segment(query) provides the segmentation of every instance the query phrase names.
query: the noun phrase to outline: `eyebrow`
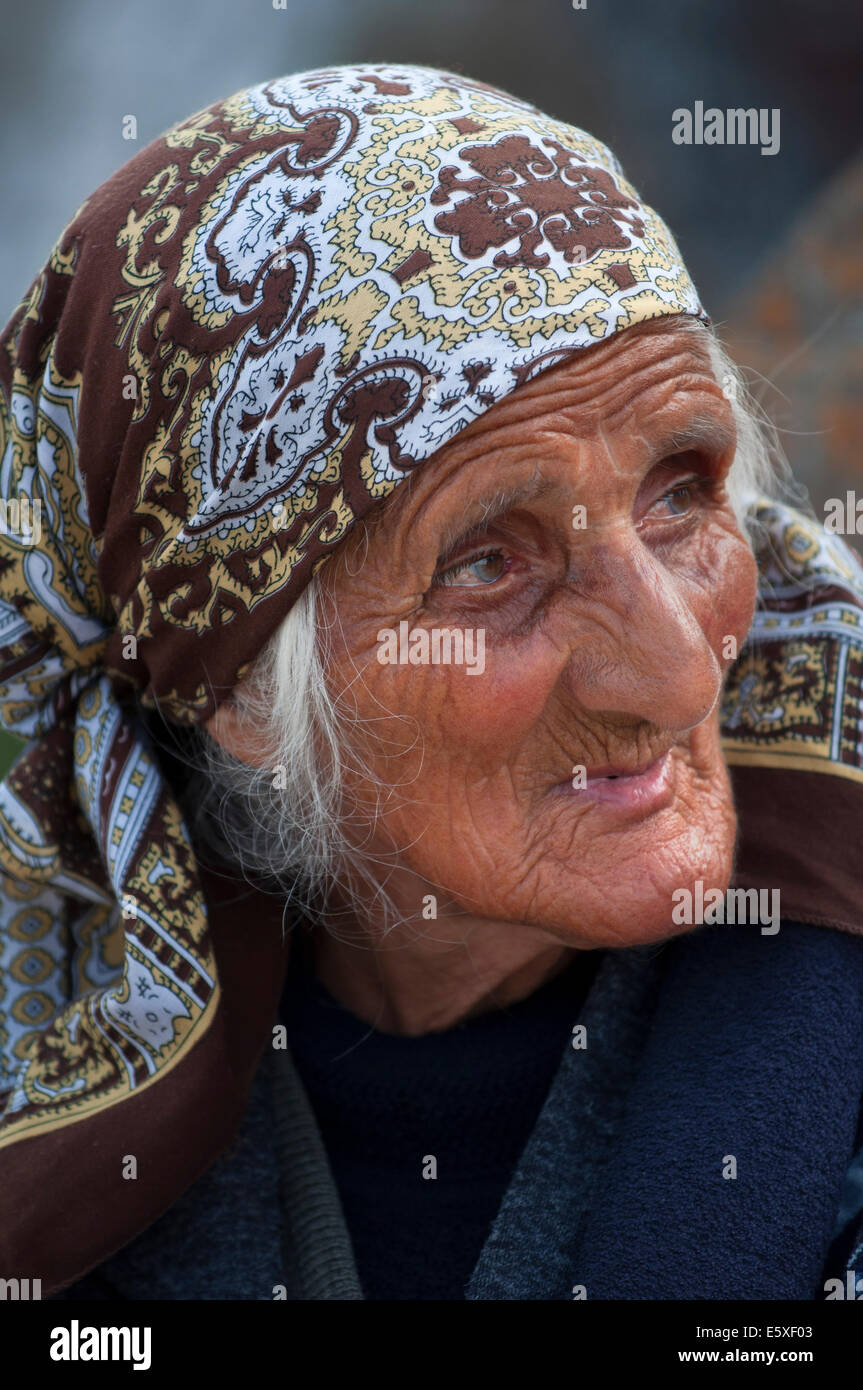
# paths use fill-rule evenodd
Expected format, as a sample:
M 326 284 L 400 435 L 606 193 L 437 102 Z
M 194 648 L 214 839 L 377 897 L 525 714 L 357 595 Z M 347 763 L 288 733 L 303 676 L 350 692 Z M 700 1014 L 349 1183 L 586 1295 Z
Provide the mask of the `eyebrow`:
M 735 443 L 736 434 L 733 426 L 717 416 L 709 413 L 694 414 L 686 424 L 658 437 L 649 443 L 652 464 L 667 456 L 702 449 L 719 454 L 723 453 Z
M 474 532 L 489 526 L 496 520 L 518 506 L 560 490 L 560 482 L 544 478 L 538 464 L 531 477 L 520 485 L 488 492 L 474 499 L 463 514 L 444 528 L 439 543 L 438 566 L 445 564 L 452 552 Z M 664 434 L 651 441 L 644 437 L 648 447 L 648 469 L 667 456 L 708 448 L 712 453 L 721 454 L 735 442 L 735 432 L 732 426 L 710 413 L 694 414 L 685 425 Z
M 520 485 L 488 492 L 473 499 L 463 514 L 443 529 L 439 545 L 438 565 L 444 563 L 452 551 L 473 532 L 490 525 L 497 519 L 520 505 L 537 499 L 559 489 L 560 483 L 543 477 L 537 466 L 531 477 Z

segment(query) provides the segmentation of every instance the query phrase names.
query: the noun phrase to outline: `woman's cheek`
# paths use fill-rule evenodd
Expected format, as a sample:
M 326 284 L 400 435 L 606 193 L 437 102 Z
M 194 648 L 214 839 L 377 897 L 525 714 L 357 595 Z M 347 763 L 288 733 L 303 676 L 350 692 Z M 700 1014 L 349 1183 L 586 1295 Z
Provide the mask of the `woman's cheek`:
M 484 651 L 483 669 L 439 667 L 436 674 L 442 681 L 442 697 L 439 707 L 448 735 L 457 743 L 497 748 L 502 753 L 518 744 L 539 722 L 560 674 L 562 663 L 560 652 L 536 634 L 517 640 L 495 640 L 494 631 L 484 629 L 483 645 Z M 429 707 L 438 705 L 431 684 Z
M 736 530 L 723 532 L 706 551 L 699 581 L 699 618 L 706 638 L 724 669 L 735 661 L 752 623 L 757 591 L 757 565 L 749 547 Z

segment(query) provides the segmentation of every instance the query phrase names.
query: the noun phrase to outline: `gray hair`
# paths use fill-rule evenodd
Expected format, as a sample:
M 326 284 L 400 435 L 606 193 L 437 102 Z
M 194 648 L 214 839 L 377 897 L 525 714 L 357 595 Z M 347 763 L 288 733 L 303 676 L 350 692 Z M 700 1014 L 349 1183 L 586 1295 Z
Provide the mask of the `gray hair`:
M 324 570 L 315 575 L 232 697 L 238 715 L 272 751 L 272 762 L 265 768 L 247 766 L 222 748 L 205 730 L 200 730 L 197 768 L 186 790 L 185 805 L 196 841 L 213 847 L 224 867 L 286 897 L 291 906 L 313 919 L 328 910 L 334 885 L 354 922 L 374 919 L 390 931 L 399 918 L 386 889 L 386 864 L 379 856 L 374 863 L 346 837 L 342 821 L 345 773 L 348 766 L 370 779 L 361 750 L 373 729 L 359 727 L 351 687 L 333 697 L 325 683 L 325 632 L 320 619 Z M 795 483 L 773 428 L 751 399 L 744 375 L 731 360 L 714 331 L 692 318 L 675 322 L 703 336 L 714 373 L 733 411 L 739 442 L 726 486 L 742 532 L 753 546 L 752 501 L 759 495 L 788 501 L 807 510 L 806 492 Z M 406 748 L 415 746 L 420 730 L 406 719 Z M 395 790 L 378 786 L 379 808 Z

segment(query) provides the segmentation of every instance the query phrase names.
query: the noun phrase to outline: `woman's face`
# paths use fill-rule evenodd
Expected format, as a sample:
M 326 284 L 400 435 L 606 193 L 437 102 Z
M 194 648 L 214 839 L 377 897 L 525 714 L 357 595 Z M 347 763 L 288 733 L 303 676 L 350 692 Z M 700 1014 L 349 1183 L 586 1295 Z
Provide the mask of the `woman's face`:
M 698 334 L 674 326 L 620 335 L 538 377 L 486 412 L 446 447 L 386 504 L 369 538 L 353 536 L 327 569 L 325 608 L 331 635 L 326 681 L 334 696 L 347 689 L 373 733 L 363 750 L 372 778 L 349 777 L 367 850 L 395 856 L 418 916 L 426 893 L 475 917 L 532 925 L 569 945 L 612 946 L 671 936 L 672 893 L 697 881 L 724 889 L 730 877 L 736 824 L 719 738 L 719 700 L 723 678 L 751 623 L 757 579 L 754 561 L 736 523 L 724 484 L 736 448 L 733 418 Z M 451 628 L 484 632 L 484 665 L 387 663 L 382 631 Z M 379 798 L 375 781 L 397 793 Z

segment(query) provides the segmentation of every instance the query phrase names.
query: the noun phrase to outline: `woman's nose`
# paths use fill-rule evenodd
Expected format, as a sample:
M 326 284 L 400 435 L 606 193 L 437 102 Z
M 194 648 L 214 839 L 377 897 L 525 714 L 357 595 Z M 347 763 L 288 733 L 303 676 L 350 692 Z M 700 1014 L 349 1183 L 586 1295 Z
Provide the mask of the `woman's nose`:
M 670 732 L 683 733 L 704 721 L 713 709 L 721 689 L 722 668 L 691 605 L 695 601 L 709 606 L 711 598 L 700 589 L 687 585 L 633 537 L 627 547 L 606 547 L 591 568 L 589 585 L 578 583 L 573 621 L 577 634 L 566 671 L 570 692 L 584 709 L 647 721 Z

